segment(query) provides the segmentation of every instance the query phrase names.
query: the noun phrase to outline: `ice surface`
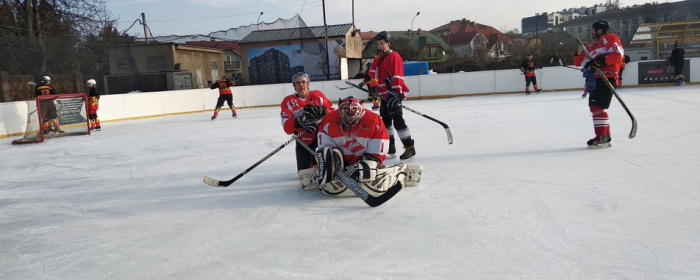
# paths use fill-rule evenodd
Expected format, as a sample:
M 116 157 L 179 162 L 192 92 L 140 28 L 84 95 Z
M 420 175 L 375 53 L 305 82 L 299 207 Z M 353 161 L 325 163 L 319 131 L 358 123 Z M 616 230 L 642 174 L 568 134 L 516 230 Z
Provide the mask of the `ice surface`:
M 615 99 L 609 109 L 613 148 L 589 151 L 584 143 L 594 136 L 587 100 L 580 99 L 580 90 L 536 95 L 501 95 L 404 102 L 407 106 L 447 123 L 454 134 L 454 145 L 448 145 L 443 127 L 408 111 L 403 112 L 416 142 L 417 157 L 414 163 L 424 165 L 423 183 L 417 188 L 405 188 L 386 204 L 372 209 L 357 198 L 336 198 L 299 189 L 292 144 L 227 188 L 215 188 L 201 183 L 204 175 L 223 180 L 233 178 L 290 138 L 282 132 L 277 107 L 238 110 L 237 120 L 225 114 L 210 122 L 210 112 L 103 124 L 103 130 L 88 136 L 64 137 L 39 144 L 12 146 L 10 137 L 0 141 L 0 279 L 494 279 L 699 279 L 700 271 L 700 85 L 621 89 L 620 94 L 640 122 L 637 138 L 627 139 L 631 121 Z

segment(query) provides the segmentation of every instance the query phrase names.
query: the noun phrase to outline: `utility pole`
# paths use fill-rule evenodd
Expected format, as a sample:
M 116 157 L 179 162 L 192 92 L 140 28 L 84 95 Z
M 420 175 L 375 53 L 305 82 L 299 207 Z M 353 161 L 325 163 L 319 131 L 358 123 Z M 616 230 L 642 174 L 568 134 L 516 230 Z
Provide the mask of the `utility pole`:
M 326 17 L 325 0 L 322 1 L 323 9 L 324 27 L 325 39 L 325 43 L 326 63 L 326 71 L 327 69 L 326 76 L 327 80 L 330 80 L 330 63 L 329 59 L 328 40 L 328 30 L 326 21 Z
M 142 23 L 144 31 L 145 41 L 146 44 L 148 44 L 148 36 L 146 22 L 145 13 L 141 13 L 142 19 Z

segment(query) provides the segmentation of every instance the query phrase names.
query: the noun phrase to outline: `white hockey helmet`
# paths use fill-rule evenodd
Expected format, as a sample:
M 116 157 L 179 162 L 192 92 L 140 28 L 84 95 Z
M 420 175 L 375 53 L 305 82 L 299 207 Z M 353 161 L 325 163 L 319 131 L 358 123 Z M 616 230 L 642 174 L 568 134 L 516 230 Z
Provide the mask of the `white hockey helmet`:
M 96 85 L 96 80 L 92 79 L 88 79 L 90 80 L 87 80 L 87 85 L 90 86 L 91 86 L 91 87 Z

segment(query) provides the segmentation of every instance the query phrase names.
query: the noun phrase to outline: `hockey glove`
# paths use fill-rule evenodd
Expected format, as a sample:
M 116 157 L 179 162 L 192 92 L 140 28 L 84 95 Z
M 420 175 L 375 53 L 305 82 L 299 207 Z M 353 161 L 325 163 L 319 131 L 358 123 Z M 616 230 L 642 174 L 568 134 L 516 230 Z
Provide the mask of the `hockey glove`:
M 402 99 L 401 94 L 397 93 L 393 91 L 390 91 L 387 101 L 387 108 L 393 111 L 401 106 Z
M 606 65 L 605 60 L 605 56 L 603 55 L 599 56 L 598 56 L 591 61 L 587 63 L 589 67 L 601 68 L 605 66 Z
M 307 133 L 311 134 L 312 133 L 316 130 L 316 120 L 315 120 L 308 118 L 304 115 L 301 116 L 296 118 L 295 121 L 295 127 L 298 128 L 302 129 Z
M 304 108 L 304 116 L 305 116 L 310 119 L 315 120 L 316 120 L 320 119 L 326 115 L 326 111 L 324 107 L 320 106 L 306 105 Z

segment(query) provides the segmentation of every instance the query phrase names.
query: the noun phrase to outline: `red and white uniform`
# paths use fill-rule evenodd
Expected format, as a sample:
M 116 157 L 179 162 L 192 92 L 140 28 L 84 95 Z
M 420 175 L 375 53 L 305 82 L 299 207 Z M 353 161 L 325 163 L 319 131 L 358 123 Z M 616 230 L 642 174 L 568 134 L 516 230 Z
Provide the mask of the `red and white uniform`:
M 345 167 L 356 163 L 362 159 L 363 155 L 368 154 L 378 160 L 382 165 L 385 161 L 389 145 L 389 138 L 385 127 L 379 115 L 367 110 L 364 111 L 364 114 L 358 123 L 353 126 L 350 131 L 345 131 L 340 119 L 341 110 L 337 110 L 324 117 L 323 121 L 319 124 L 318 135 L 318 149 L 329 147 L 334 147 L 339 149 L 342 153 Z
M 400 93 L 404 100 L 409 90 L 404 81 L 404 74 L 403 61 L 400 55 L 392 50 L 385 56 L 380 56 L 379 58 L 374 60 L 370 68 L 369 74 L 371 79 L 376 79 L 378 82 L 378 92 L 381 99 L 388 99 L 389 90 L 386 86 L 386 77 L 390 78 L 392 83 L 392 87 L 394 91 Z
M 616 80 L 619 76 L 620 68 L 624 58 L 624 51 L 618 36 L 614 34 L 610 33 L 608 34 L 603 34 L 598 41 L 590 44 L 586 47 L 592 58 L 595 58 L 602 55 L 605 55 L 605 65 L 601 69 L 606 77 Z M 589 60 L 583 52 L 579 55 L 574 57 L 574 64 L 579 67 L 586 64 Z M 595 79 L 600 79 L 599 75 L 596 70 Z
M 315 106 L 323 106 L 329 114 L 333 110 L 331 102 L 328 99 L 321 91 L 315 90 L 313 91 L 309 91 L 307 98 L 303 99 L 296 96 L 296 94 L 285 97 L 281 104 L 281 122 L 284 130 L 288 135 L 296 134 L 302 142 L 308 145 L 312 143 L 316 140 L 316 132 L 311 134 L 307 133 L 302 129 L 295 127 L 295 118 L 303 115 L 305 106 L 309 104 Z

